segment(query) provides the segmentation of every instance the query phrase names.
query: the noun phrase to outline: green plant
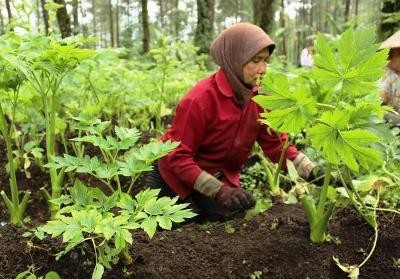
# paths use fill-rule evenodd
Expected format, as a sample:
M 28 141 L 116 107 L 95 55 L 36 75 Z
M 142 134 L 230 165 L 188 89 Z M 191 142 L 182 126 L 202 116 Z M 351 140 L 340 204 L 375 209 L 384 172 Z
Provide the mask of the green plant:
M 68 244 L 64 250 L 57 254 L 56 260 L 81 243 L 87 241 L 92 244 L 96 262 L 92 278 L 102 278 L 104 267 L 108 268 L 119 261 L 121 254 L 126 263 L 133 262 L 128 250 L 133 241 L 131 230 L 142 229 L 152 238 L 158 226 L 170 231 L 173 223 L 179 223 L 196 215 L 189 209 L 185 209 L 188 204 L 176 204 L 178 197 L 172 199 L 167 197 L 157 198 L 160 189 L 147 189 L 137 194 L 134 198 L 127 194 L 118 191 L 107 197 L 99 188 L 89 188 L 77 180 L 74 187 L 70 188 L 70 195 L 63 195 L 57 199 L 50 201 L 60 207 L 65 204 L 57 213 L 54 220 L 49 221 L 37 229 L 55 237 L 63 235 L 63 242 Z
M 262 278 L 262 276 L 263 272 L 261 271 L 254 271 L 254 272 L 250 274 L 250 278 L 253 279 L 258 279 Z
M 267 182 L 266 174 L 263 168 L 260 163 L 256 162 L 255 164 L 249 167 L 245 168 L 241 174 L 240 181 L 243 188 L 251 192 L 256 199 L 256 204 L 252 209 L 247 210 L 245 218 L 248 220 L 252 218 L 256 215 L 268 209 L 272 206 L 272 202 L 269 194 L 265 190 Z
M 179 143 L 167 141 L 166 142 L 154 141 L 139 147 L 135 147 L 140 135 L 139 130 L 115 126 L 115 137 L 110 135 L 104 136 L 102 134 L 109 126 L 111 122 L 96 120 L 91 121 L 87 126 L 82 125 L 81 129 L 85 131 L 85 135 L 72 139 L 77 142 L 89 143 L 99 148 L 102 156 L 102 160 L 96 156 L 90 157 L 87 155 L 80 157 L 76 157 L 65 153 L 63 157 L 57 156 L 52 156 L 52 161 L 45 166 L 55 170 L 61 169 L 66 172 L 87 173 L 97 178 L 106 184 L 112 192 L 117 190 L 121 192 L 121 188 L 120 175 L 130 177 L 131 180 L 126 193 L 130 193 L 134 183 L 141 173 L 152 170 L 152 163 L 176 148 Z M 112 181 L 117 182 L 117 189 L 113 188 Z
M 20 87 L 23 81 L 23 77 L 19 74 L 14 65 L 7 60 L 10 50 L 10 41 L 4 40 L 4 36 L 0 42 L 0 94 L 0 132 L 5 142 L 8 162 L 7 168 L 10 175 L 9 184 L 10 182 L 11 200 L 3 190 L 0 193 L 10 215 L 10 222 L 13 224 L 18 224 L 22 223 L 25 211 L 30 195 L 30 191 L 25 191 L 24 195 L 21 201 L 20 200 L 16 176 L 15 174 L 17 167 L 16 163 L 14 159 L 12 141 L 11 141 L 14 124 L 15 114 Z M 11 123 L 9 124 L 6 118 L 6 115 L 2 105 L 3 99 L 3 94 L 6 95 L 9 91 L 13 92 L 12 105 Z
M 18 274 L 15 279 L 60 279 L 61 277 L 56 272 L 52 271 L 47 272 L 45 275 L 46 276 L 39 276 L 35 275 L 36 267 L 35 269 L 34 265 L 32 265 L 28 267 L 28 269 Z
M 18 70 L 19 74 L 23 75 L 36 92 L 41 96 L 46 123 L 46 156 L 49 163 L 55 154 L 57 111 L 60 105 L 58 102 L 60 91 L 60 86 L 65 76 L 74 69 L 84 60 L 88 59 L 94 55 L 94 51 L 80 48 L 80 42 L 73 39 L 66 39 L 62 40 L 58 39 L 54 36 L 47 37 L 39 35 L 27 37 L 14 35 L 17 41 L 22 43 L 8 48 L 6 54 L 2 57 Z M 43 187 L 42 190 L 47 200 L 59 197 L 61 193 L 61 187 L 65 172 L 61 169 L 58 173 L 55 169 L 50 169 L 51 189 L 51 193 Z M 57 209 L 54 204 L 50 204 L 50 210 L 53 217 Z
M 269 75 L 264 83 L 267 94 L 255 97 L 256 102 L 268 110 L 262 114 L 264 122 L 274 129 L 281 132 L 297 134 L 303 131 L 311 145 L 318 151 L 325 162 L 325 176 L 323 185 L 320 191 L 311 191 L 301 183 L 299 191 L 299 198 L 306 212 L 310 226 L 310 240 L 318 243 L 326 241 L 326 229 L 334 208 L 338 190 L 330 185 L 331 172 L 336 170 L 344 191 L 356 209 L 373 228 L 375 232 L 375 244 L 378 230 L 375 213 L 380 193 L 380 189 L 371 189 L 377 197 L 369 201 L 360 195 L 360 190 L 351 182 L 351 174 L 362 171 L 369 172 L 382 164 L 382 154 L 376 146 L 383 140 L 382 125 L 383 110 L 380 105 L 376 81 L 383 75 L 382 69 L 386 64 L 387 51 L 377 52 L 378 46 L 375 42 L 374 32 L 370 29 L 360 29 L 355 32 L 350 29 L 343 33 L 334 46 L 329 46 L 324 36 L 319 34 L 317 38 L 315 61 L 316 65 L 306 78 L 290 80 L 283 74 Z M 373 249 L 364 261 L 354 268 L 359 268 L 369 259 Z M 351 268 L 351 272 L 357 272 Z

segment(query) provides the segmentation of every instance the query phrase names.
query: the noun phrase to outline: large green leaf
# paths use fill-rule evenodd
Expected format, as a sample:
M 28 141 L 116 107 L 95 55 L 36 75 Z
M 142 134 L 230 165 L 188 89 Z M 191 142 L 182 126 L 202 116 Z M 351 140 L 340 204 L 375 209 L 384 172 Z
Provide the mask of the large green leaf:
M 372 166 L 381 164 L 382 160 L 379 152 L 373 148 L 370 148 L 371 144 L 378 142 L 379 138 L 370 131 L 359 129 L 349 129 L 349 125 L 350 115 L 342 110 L 337 110 L 333 112 L 326 112 L 322 115 L 320 123 L 309 129 L 308 136 L 315 147 L 320 150 L 327 161 L 333 164 L 338 165 L 341 161 L 354 171 L 359 171 L 359 164 L 368 170 Z

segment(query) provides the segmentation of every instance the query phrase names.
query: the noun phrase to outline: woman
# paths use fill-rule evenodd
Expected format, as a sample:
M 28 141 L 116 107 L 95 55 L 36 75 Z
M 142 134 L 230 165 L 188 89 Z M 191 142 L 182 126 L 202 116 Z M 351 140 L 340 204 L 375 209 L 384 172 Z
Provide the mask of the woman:
M 251 99 L 257 92 L 258 81 L 266 74 L 267 62 L 275 47 L 274 41 L 259 27 L 248 23 L 240 23 L 227 28 L 215 39 L 210 48 L 210 53 L 214 61 L 220 68 L 217 72 L 197 83 L 178 104 L 172 126 L 162 137 L 162 140 L 180 141 L 178 148 L 158 161 L 156 168 L 148 177 L 149 186 L 162 188 L 161 194 L 172 196 L 178 195 L 182 200 L 192 202 L 199 211 L 211 217 L 227 217 L 250 208 L 255 205 L 255 199 L 251 194 L 240 187 L 239 178 L 242 167 L 252 150 L 253 144 L 257 141 L 263 150 L 264 154 L 274 162 L 278 162 L 286 135 L 278 136 L 274 133 L 268 133 L 267 127 L 258 121 L 260 112 L 264 110 Z M 292 160 L 301 176 L 307 177 L 315 165 L 302 153 L 298 151 L 293 145 L 286 150 L 286 158 Z

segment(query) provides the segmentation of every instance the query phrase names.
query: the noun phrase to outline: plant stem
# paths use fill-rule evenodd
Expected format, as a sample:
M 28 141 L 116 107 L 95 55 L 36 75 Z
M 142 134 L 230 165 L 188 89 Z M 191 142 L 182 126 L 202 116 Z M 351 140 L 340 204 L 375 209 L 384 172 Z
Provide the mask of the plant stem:
M 11 202 L 4 191 L 1 192 L 1 195 L 6 205 L 8 211 L 10 215 L 10 222 L 13 224 L 17 224 L 22 223 L 22 216 L 23 216 L 30 196 L 30 192 L 26 191 L 23 198 L 20 204 L 18 186 L 15 173 L 14 158 L 12 152 L 12 148 L 10 135 L 7 127 L 7 123 L 5 117 L 1 103 L 0 104 L 0 131 L 5 141 L 6 145 L 6 149 L 9 168 L 10 179 L 9 179 L 11 194 Z
M 378 238 L 378 228 L 377 225 L 374 229 L 374 240 L 373 245 L 369 253 L 365 259 L 364 259 L 362 263 L 359 264 L 358 268 L 361 268 L 369 259 L 373 253 L 376 247 L 377 242 Z
M 328 164 L 325 174 L 323 185 L 320 195 L 320 197 L 317 208 L 317 211 L 319 215 L 322 215 L 325 209 L 325 206 L 327 197 L 327 193 L 330 180 L 331 172 L 331 166 L 332 165 Z

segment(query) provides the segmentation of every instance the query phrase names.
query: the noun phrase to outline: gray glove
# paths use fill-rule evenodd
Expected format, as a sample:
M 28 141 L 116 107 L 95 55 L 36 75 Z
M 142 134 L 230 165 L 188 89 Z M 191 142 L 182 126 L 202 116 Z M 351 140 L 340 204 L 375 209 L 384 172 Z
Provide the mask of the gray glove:
M 303 179 L 307 179 L 315 165 L 304 153 L 300 152 L 299 152 L 295 159 L 294 158 L 293 163 L 299 176 L 303 178 Z
M 242 188 L 230 187 L 225 185 L 219 180 L 210 174 L 204 171 L 203 170 L 196 180 L 194 185 L 194 189 L 202 194 L 215 200 L 220 206 L 225 208 L 229 210 L 245 210 L 255 205 L 255 198 L 249 193 Z

